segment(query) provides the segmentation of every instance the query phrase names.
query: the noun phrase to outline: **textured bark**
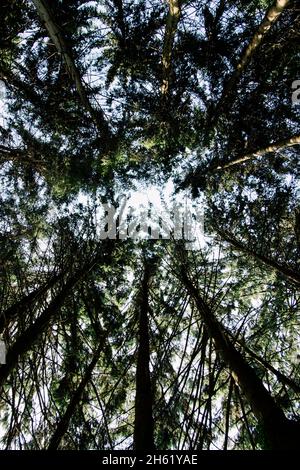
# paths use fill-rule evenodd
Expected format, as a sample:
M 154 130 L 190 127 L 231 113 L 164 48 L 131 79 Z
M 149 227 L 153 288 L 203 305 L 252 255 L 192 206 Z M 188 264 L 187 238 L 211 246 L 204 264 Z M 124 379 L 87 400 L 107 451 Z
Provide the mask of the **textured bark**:
M 255 52 L 272 26 L 274 25 L 290 2 L 290 0 L 276 0 L 271 8 L 267 12 L 262 22 L 259 26 L 258 29 L 245 49 L 234 71 L 224 86 L 221 97 L 214 110 L 214 114 L 211 120 L 210 125 L 212 128 L 216 126 L 220 116 L 223 112 L 225 106 L 228 102 L 229 97 L 231 96 L 232 92 Z
M 150 362 L 149 329 L 149 322 L 148 318 L 149 308 L 149 292 L 150 268 L 146 263 L 140 293 L 139 329 L 136 377 L 135 417 L 134 428 L 134 450 L 139 451 L 147 452 L 154 449 L 153 428 L 154 430 L 152 411 L 152 391 L 149 366 Z
M 168 0 L 169 6 L 169 11 L 167 17 L 164 39 L 162 57 L 162 76 L 161 93 L 163 97 L 167 96 L 169 92 L 170 86 L 170 81 L 172 66 L 172 53 L 174 41 L 177 29 L 181 14 L 181 8 L 182 0 Z
M 283 276 L 294 284 L 300 287 L 300 273 L 287 267 L 282 265 L 276 261 L 247 247 L 243 244 L 237 240 L 231 235 L 221 229 L 214 227 L 221 238 L 227 242 L 231 245 L 236 249 L 248 255 L 257 260 L 270 267 L 279 273 L 283 275 Z
M 74 60 L 72 51 L 65 38 L 61 29 L 55 22 L 48 0 L 32 0 L 35 6 L 39 16 L 56 48 L 61 55 L 68 73 L 76 88 L 82 104 L 93 120 L 99 131 L 107 136 L 110 136 L 110 130 L 102 109 L 95 110 L 91 104 L 88 97 L 79 71 Z
M 98 347 L 94 354 L 93 358 L 86 371 L 83 377 L 67 407 L 65 412 L 61 418 L 54 433 L 51 438 L 48 447 L 49 450 L 57 450 L 69 426 L 71 420 L 80 402 L 84 390 L 88 383 L 91 379 L 93 371 L 99 359 L 101 353 L 103 349 L 105 342 L 105 338 L 103 335 L 100 339 Z
M 256 375 L 255 371 L 251 368 L 239 351 L 237 351 L 211 310 L 202 298 L 186 274 L 186 269 L 184 266 L 181 271 L 181 279 L 196 304 L 198 310 L 203 320 L 209 335 L 213 340 L 217 351 L 230 369 L 236 384 L 241 389 L 257 418 L 262 424 L 264 431 L 268 448 L 282 450 L 297 448 L 299 444 L 300 431 L 298 423 L 288 420 L 281 409 Z

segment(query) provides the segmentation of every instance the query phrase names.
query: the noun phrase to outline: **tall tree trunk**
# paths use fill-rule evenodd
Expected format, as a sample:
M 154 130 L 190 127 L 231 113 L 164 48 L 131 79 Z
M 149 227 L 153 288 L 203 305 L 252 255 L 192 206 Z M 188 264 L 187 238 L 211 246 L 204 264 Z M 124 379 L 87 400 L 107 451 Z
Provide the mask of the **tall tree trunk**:
M 300 273 L 284 266 L 276 261 L 247 247 L 243 244 L 234 238 L 232 235 L 217 227 L 214 227 L 221 238 L 230 244 L 236 249 L 254 258 L 272 268 L 281 274 L 287 279 L 300 288 Z
M 163 99 L 168 95 L 170 87 L 170 82 L 172 66 L 172 53 L 174 41 L 177 29 L 181 14 L 181 10 L 182 0 L 168 0 L 169 6 L 169 11 L 167 17 L 164 39 L 162 57 L 162 77 L 161 92 Z
M 181 271 L 181 278 L 183 283 L 194 300 L 198 310 L 205 324 L 208 334 L 213 340 L 217 351 L 230 369 L 233 377 L 236 383 L 242 390 L 256 417 L 262 424 L 264 431 L 268 448 L 281 450 L 294 449 L 298 448 L 299 444 L 300 433 L 299 424 L 287 419 L 282 411 L 256 374 L 246 361 L 239 351 L 237 351 L 211 310 L 202 298 L 193 284 L 186 274 L 186 266 L 182 266 Z
M 6 311 L 2 312 L 0 318 L 0 334 L 3 332 L 4 328 L 17 318 L 26 308 L 31 307 L 52 287 L 63 277 L 63 274 L 53 276 L 44 284 L 28 294 L 21 299 L 17 302 L 9 307 Z
M 11 348 L 8 350 L 6 358 L 6 363 L 0 366 L 0 387 L 2 387 L 11 371 L 15 368 L 20 357 L 25 353 L 29 351 L 54 318 L 63 304 L 73 287 L 95 266 L 96 262 L 93 261 L 77 271 L 64 285 L 58 295 L 52 300 L 48 306 L 36 320 L 33 324 L 28 327 L 17 339 Z
M 126 38 L 127 34 L 126 25 L 124 19 L 124 17 L 123 0 L 113 0 L 113 2 L 115 6 L 117 11 L 117 15 L 116 20 L 121 33 L 121 45 L 124 50 L 126 46 Z
M 290 2 L 290 0 L 276 0 L 273 5 L 267 12 L 262 22 L 259 26 L 258 29 L 245 49 L 235 69 L 229 79 L 224 86 L 221 97 L 214 110 L 213 116 L 210 120 L 209 125 L 212 128 L 216 126 L 220 116 L 221 116 L 228 101 L 231 96 L 232 92 L 239 80 L 239 79 L 259 46 L 270 29 L 277 21 L 284 10 Z
M 56 48 L 61 55 L 65 64 L 68 73 L 76 88 L 82 104 L 93 120 L 96 126 L 102 135 L 107 137 L 111 137 L 110 129 L 103 112 L 101 109 L 95 110 L 91 104 L 88 97 L 79 71 L 75 63 L 72 51 L 64 36 L 64 35 L 61 29 L 56 23 L 48 0 L 32 0 L 35 6 L 39 16 Z
M 300 261 L 300 207 L 297 207 L 295 210 L 295 216 L 294 231 L 297 245 L 298 257 L 298 264 Z
M 150 270 L 150 266 L 146 264 L 142 281 L 140 293 L 138 343 L 136 378 L 135 416 L 134 431 L 134 449 L 137 451 L 142 451 L 146 452 L 154 450 L 154 428 L 152 410 L 152 391 L 149 366 L 150 362 L 149 329 L 149 322 L 148 318 L 149 308 L 149 292 Z
M 102 335 L 99 341 L 98 347 L 93 356 L 93 358 L 86 371 L 83 377 L 67 407 L 65 412 L 61 418 L 54 433 L 51 438 L 48 447 L 49 450 L 57 450 L 68 428 L 73 415 L 76 409 L 80 402 L 84 390 L 88 383 L 91 379 L 93 371 L 99 359 L 101 353 L 103 349 L 105 342 L 105 337 L 106 336 Z

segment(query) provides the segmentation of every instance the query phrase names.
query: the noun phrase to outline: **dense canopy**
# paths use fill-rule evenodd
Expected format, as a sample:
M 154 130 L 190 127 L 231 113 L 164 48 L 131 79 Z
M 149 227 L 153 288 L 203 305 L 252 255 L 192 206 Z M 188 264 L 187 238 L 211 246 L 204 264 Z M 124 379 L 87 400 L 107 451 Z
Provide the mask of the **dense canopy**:
M 90 0 L 2 0 L 0 8 L 0 199 L 0 339 L 6 350 L 0 368 L 0 449 L 194 450 L 295 449 L 300 443 L 300 311 L 299 307 L 300 257 L 299 153 L 300 143 L 300 12 L 297 0 Z M 113 222 L 117 231 L 113 237 L 100 234 L 106 203 L 122 210 L 129 196 L 150 198 L 159 193 L 163 214 L 170 214 L 174 205 L 183 208 L 187 200 L 194 211 L 204 213 L 203 239 L 194 244 L 170 228 L 169 237 L 163 235 L 164 217 L 150 200 L 142 216 L 127 216 L 135 235 L 122 236 L 120 213 Z M 146 232 L 141 229 L 150 213 L 156 213 L 158 238 L 146 223 Z

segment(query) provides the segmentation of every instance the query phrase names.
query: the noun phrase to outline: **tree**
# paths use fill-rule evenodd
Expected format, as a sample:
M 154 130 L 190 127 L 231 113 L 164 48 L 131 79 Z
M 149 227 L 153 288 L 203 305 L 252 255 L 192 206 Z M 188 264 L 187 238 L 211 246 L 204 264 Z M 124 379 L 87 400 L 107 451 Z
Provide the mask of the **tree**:
M 138 2 L 133 0 L 59 1 L 36 0 L 1 3 L 0 48 L 1 111 L 0 128 L 0 307 L 0 333 L 7 349 L 6 364 L 0 364 L 0 401 L 1 449 L 133 449 L 137 451 L 235 449 L 295 449 L 299 439 L 299 164 L 299 108 L 292 100 L 292 84 L 300 77 L 299 54 L 300 17 L 296 2 L 282 0 L 150 1 Z M 146 221 L 155 214 L 157 229 L 162 232 L 187 197 L 196 214 L 201 205 L 205 213 L 206 245 L 178 239 L 186 230 L 172 230 L 169 238 L 151 239 L 155 228 Z M 138 219 L 134 208 L 126 220 L 118 213 L 138 187 L 144 194 L 154 185 L 161 196 L 160 210 L 152 202 Z M 130 224 L 136 239 L 122 239 L 121 222 Z M 116 228 L 115 239 L 102 237 L 110 222 Z M 113 204 L 118 210 L 109 222 L 109 207 L 102 204 Z
M 150 374 L 150 355 L 149 332 L 149 315 L 150 311 L 149 304 L 149 287 L 151 276 L 151 271 L 153 271 L 153 265 L 151 265 L 151 260 L 145 260 L 144 275 L 141 283 L 139 320 L 138 335 L 138 348 L 137 357 L 136 380 L 135 414 L 134 437 L 134 449 L 138 451 L 150 451 L 154 449 L 153 430 L 152 401 L 152 388 Z
M 299 425 L 293 421 L 289 422 L 285 417 L 282 411 L 273 399 L 267 392 L 260 380 L 258 380 L 254 372 L 245 361 L 240 353 L 236 350 L 220 324 L 214 317 L 207 305 L 199 295 L 186 274 L 186 266 L 182 266 L 181 277 L 188 290 L 195 300 L 198 309 L 203 319 L 209 335 L 214 341 L 218 352 L 222 357 L 231 371 L 234 380 L 244 393 L 258 419 L 262 421 L 265 432 L 267 442 L 271 449 L 280 449 L 297 448 L 297 443 L 299 439 Z

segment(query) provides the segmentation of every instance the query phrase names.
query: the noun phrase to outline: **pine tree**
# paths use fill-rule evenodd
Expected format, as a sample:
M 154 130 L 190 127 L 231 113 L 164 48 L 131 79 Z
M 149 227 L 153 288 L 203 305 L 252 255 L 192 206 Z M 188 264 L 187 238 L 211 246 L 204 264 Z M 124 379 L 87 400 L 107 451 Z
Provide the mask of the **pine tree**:
M 300 77 L 299 46 L 300 17 L 296 0 L 218 0 L 214 2 L 173 0 L 137 2 L 133 0 L 59 1 L 2 1 L 0 33 L 0 248 L 0 337 L 6 348 L 6 363 L 0 365 L 0 420 L 2 449 L 128 449 L 137 451 L 235 449 L 296 449 L 299 441 L 299 205 L 298 196 L 299 106 L 292 102 L 292 83 Z M 162 187 L 172 180 L 175 198 L 188 195 L 194 207 L 205 206 L 206 247 L 192 249 L 189 241 L 122 239 L 119 215 L 114 221 L 117 231 L 115 239 L 99 237 L 104 202 L 122 208 L 122 198 L 141 185 Z M 136 235 L 141 235 L 146 216 L 138 223 Z

